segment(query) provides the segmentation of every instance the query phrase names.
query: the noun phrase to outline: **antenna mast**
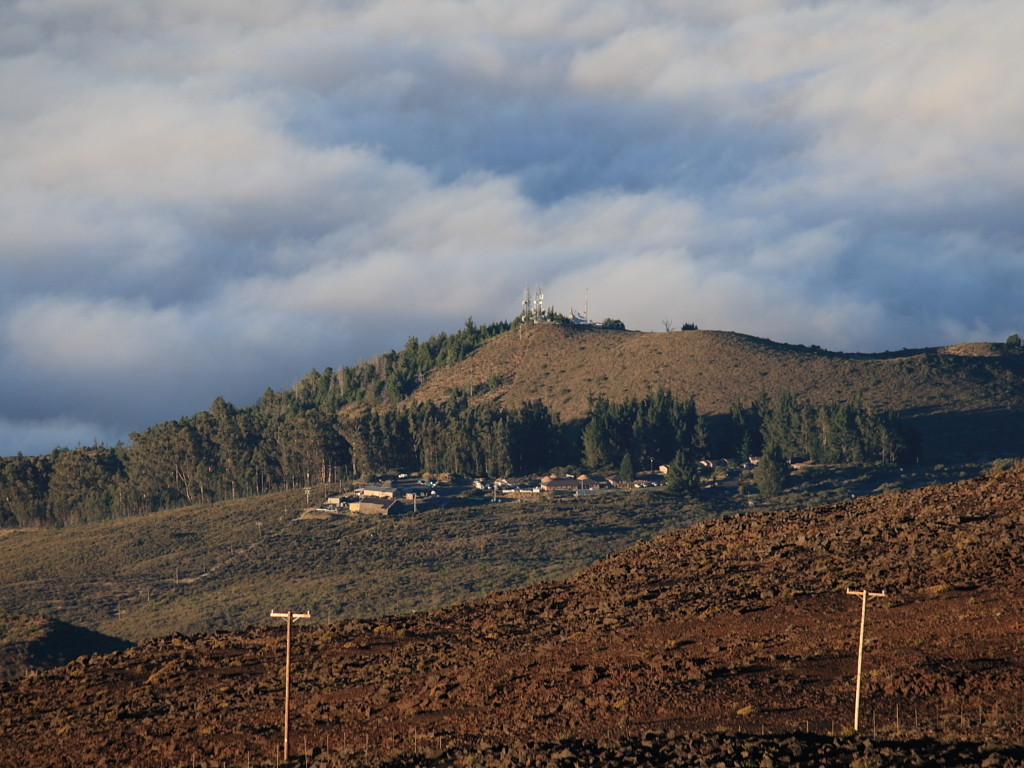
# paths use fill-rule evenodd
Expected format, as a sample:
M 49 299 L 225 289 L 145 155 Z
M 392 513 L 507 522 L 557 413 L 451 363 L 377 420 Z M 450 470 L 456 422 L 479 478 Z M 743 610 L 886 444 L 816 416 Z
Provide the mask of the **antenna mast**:
M 535 322 L 543 322 L 544 317 L 542 285 L 538 284 L 535 289 L 535 299 L 536 303 L 535 316 Z

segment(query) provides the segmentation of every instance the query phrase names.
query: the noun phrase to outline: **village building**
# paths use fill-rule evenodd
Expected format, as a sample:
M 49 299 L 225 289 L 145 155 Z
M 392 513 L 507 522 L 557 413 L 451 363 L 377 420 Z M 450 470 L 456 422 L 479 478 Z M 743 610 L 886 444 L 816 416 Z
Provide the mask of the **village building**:
M 540 486 L 540 490 L 546 492 L 575 492 L 583 490 L 595 490 L 600 487 L 598 482 L 585 476 L 584 479 L 575 478 L 570 476 L 564 477 L 547 477 L 543 479 Z
M 368 485 L 356 490 L 364 498 L 395 499 L 399 494 L 399 489 L 391 486 Z
M 349 504 L 349 511 L 363 515 L 393 516 L 401 513 L 404 509 L 403 502 L 395 499 L 373 498 L 364 498 L 357 502 L 353 502 Z

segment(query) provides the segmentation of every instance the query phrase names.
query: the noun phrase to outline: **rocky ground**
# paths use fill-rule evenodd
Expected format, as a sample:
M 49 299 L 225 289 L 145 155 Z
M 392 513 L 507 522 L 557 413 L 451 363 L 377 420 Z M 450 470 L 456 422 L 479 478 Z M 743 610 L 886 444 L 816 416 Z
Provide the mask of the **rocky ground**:
M 1024 765 L 1024 668 L 1024 601 L 1018 591 L 1024 569 L 1024 472 L 1017 470 L 957 484 L 857 499 L 838 506 L 780 513 L 756 513 L 694 526 L 631 548 L 564 582 L 499 593 L 473 603 L 427 614 L 334 625 L 294 625 L 291 752 L 298 765 L 493 765 L 509 766 L 640 765 Z M 82 766 L 273 765 L 280 760 L 284 632 L 268 618 L 268 625 L 240 633 L 152 639 L 122 653 L 81 658 L 63 668 L 0 685 L 0 766 Z M 851 735 L 860 601 L 845 591 L 864 587 L 887 594 L 869 603 L 860 735 Z

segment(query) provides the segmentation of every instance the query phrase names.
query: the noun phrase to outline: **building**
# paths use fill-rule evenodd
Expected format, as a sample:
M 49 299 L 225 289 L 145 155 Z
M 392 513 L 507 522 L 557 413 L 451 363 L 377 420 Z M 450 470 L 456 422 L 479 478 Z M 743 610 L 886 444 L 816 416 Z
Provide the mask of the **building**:
M 573 492 L 578 491 L 580 487 L 580 482 L 573 477 L 554 477 L 552 478 L 545 478 L 541 483 L 541 491 L 550 492 L 568 491 Z
M 404 507 L 402 502 L 395 499 L 373 498 L 365 498 L 357 502 L 350 503 L 349 510 L 358 514 L 367 515 L 389 516 L 399 514 L 403 511 Z
M 389 486 L 368 485 L 361 488 L 357 489 L 357 493 L 364 498 L 395 499 L 399 494 L 399 489 Z

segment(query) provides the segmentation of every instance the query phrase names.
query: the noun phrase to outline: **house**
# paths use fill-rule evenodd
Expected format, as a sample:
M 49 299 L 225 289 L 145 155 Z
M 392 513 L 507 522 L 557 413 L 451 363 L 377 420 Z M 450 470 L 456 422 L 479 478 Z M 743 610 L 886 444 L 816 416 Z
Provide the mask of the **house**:
M 365 498 L 357 502 L 354 502 L 349 505 L 349 511 L 364 515 L 372 515 L 389 516 L 398 514 L 403 511 L 404 507 L 402 502 L 395 499 L 373 498 Z
M 582 474 L 576 477 L 581 484 L 581 490 L 597 490 L 603 485 L 607 484 L 607 481 L 601 476 Z
M 548 477 L 543 480 L 540 487 L 541 491 L 552 492 L 566 491 L 573 492 L 580 490 L 580 481 L 573 477 Z
M 356 490 L 364 498 L 395 499 L 400 490 L 390 486 L 369 485 Z
M 616 473 L 608 476 L 606 479 L 611 486 L 619 488 L 630 488 L 634 486 L 634 482 L 624 480 L 620 474 Z

